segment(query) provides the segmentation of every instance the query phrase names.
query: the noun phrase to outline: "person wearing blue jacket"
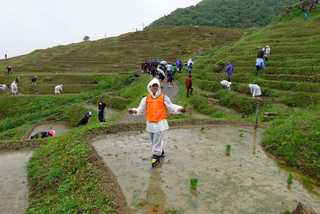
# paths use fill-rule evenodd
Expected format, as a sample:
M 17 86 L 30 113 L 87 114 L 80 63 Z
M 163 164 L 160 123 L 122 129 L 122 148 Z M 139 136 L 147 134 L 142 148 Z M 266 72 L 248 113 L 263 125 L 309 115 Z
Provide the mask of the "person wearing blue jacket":
M 258 75 L 260 71 L 264 69 L 265 67 L 265 63 L 263 58 L 257 58 L 256 61 L 256 75 Z
M 234 68 L 231 62 L 228 62 L 226 68 L 227 81 L 229 82 L 233 82 L 230 80 L 232 80 L 232 76 L 234 71 Z

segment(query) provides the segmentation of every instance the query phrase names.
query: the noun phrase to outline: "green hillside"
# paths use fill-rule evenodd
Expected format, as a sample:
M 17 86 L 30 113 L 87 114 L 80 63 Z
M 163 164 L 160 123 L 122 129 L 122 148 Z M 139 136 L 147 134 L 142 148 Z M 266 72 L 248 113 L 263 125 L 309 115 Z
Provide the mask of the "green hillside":
M 320 95 L 320 63 L 319 59 L 320 41 L 319 37 L 320 11 L 315 9 L 309 21 L 304 21 L 300 10 L 294 8 L 288 15 L 280 18 L 271 25 L 244 35 L 238 30 L 204 27 L 172 27 L 150 28 L 142 32 L 130 33 L 118 37 L 89 42 L 85 42 L 35 51 L 27 55 L 0 61 L 0 67 L 4 69 L 9 63 L 16 67 L 13 75 L 0 74 L 1 82 L 10 83 L 16 76 L 20 76 L 20 94 L 14 98 L 5 93 L 0 96 L 0 147 L 4 149 L 41 147 L 35 150 L 28 166 L 29 204 L 27 213 L 116 213 L 121 205 L 118 198 L 113 196 L 116 185 L 105 178 L 110 178 L 96 152 L 90 145 L 91 138 L 108 133 L 113 133 L 117 130 L 134 131 L 137 127 L 119 123 L 127 113 L 127 108 L 135 106 L 146 92 L 146 85 L 151 77 L 146 75 L 132 76 L 133 72 L 139 69 L 139 64 L 146 59 L 158 57 L 172 61 L 178 58 L 185 59 L 194 55 L 193 83 L 194 91 L 193 96 L 186 98 L 184 89 L 185 71 L 177 74 L 176 79 L 180 90 L 175 102 L 186 107 L 188 113 L 170 118 L 171 122 L 175 120 L 182 122 L 190 120 L 197 116 L 203 119 L 232 120 L 231 124 L 241 122 L 254 123 L 257 100 L 251 97 L 247 83 L 257 83 L 262 87 L 263 93 L 260 111 L 260 121 L 267 128 L 263 143 L 266 150 L 290 166 L 320 181 L 320 119 L 319 101 Z M 61 122 L 62 121 L 70 126 L 70 132 L 64 136 L 38 141 L 25 141 L 26 134 L 37 124 Z M 255 76 L 255 61 L 258 50 L 267 44 L 271 46 L 272 55 L 263 74 Z M 231 91 L 223 90 L 219 82 L 225 78 L 225 74 L 218 66 L 230 61 L 236 66 Z M 96 105 L 98 100 L 107 102 L 107 108 L 116 111 L 115 116 L 109 117 L 106 123 L 97 123 Z M 84 113 L 93 110 L 93 117 L 85 127 L 74 127 Z M 54 84 L 65 82 L 64 94 L 57 96 L 51 96 Z M 276 118 L 270 123 L 262 118 L 264 112 L 276 112 Z M 30 76 L 36 74 L 40 77 L 37 87 L 31 87 Z
M 310 21 L 304 21 L 302 13 L 298 8 L 291 10 L 290 15 L 283 17 L 277 22 L 262 29 L 245 36 L 233 45 L 218 49 L 213 49 L 206 54 L 198 57 L 193 75 L 200 95 L 197 99 L 213 100 L 220 105 L 227 107 L 247 116 L 254 115 L 257 101 L 251 97 L 248 83 L 255 83 L 261 86 L 263 95 L 262 100 L 261 119 L 264 112 L 275 112 L 280 121 L 275 122 L 271 129 L 267 132 L 265 142 L 266 149 L 299 170 L 316 178 L 320 177 L 320 161 L 319 132 L 320 124 L 318 119 L 320 99 L 320 80 L 319 76 L 320 66 L 319 56 L 320 44 L 319 34 L 320 14 L 319 10 L 312 12 Z M 255 61 L 258 51 L 266 45 L 271 45 L 271 58 L 266 63 L 267 67 L 260 75 L 256 76 L 255 71 Z M 220 81 L 227 78 L 224 71 L 219 69 L 219 64 L 223 64 L 230 60 L 235 68 L 231 91 L 224 90 L 220 85 Z M 214 106 L 209 101 L 207 106 L 198 109 L 205 111 L 215 110 Z
M 140 63 L 147 59 L 159 57 L 174 62 L 178 58 L 184 59 L 212 47 L 217 47 L 240 38 L 241 31 L 228 29 L 204 27 L 199 28 L 193 27 L 174 27 L 169 29 L 165 28 L 152 29 L 140 32 L 125 34 L 119 37 L 55 47 L 44 50 L 38 50 L 26 55 L 0 61 L 3 72 L 0 76 L 0 83 L 10 84 L 18 75 L 19 79 L 19 97 L 8 97 L 10 91 L 0 94 L 0 119 L 0 140 L 18 140 L 22 138 L 32 125 L 38 122 L 48 120 L 68 120 L 68 107 L 83 102 L 96 102 L 98 97 L 110 92 L 114 95 L 106 94 L 105 98 L 108 102 L 110 107 L 124 108 L 124 103 L 128 104 L 128 100 L 120 98 L 115 92 L 120 89 L 122 84 L 130 83 L 130 75 L 140 69 Z M 54 85 L 65 83 L 62 97 L 53 97 Z M 15 65 L 14 73 L 8 76 L 5 72 L 6 65 Z M 31 86 L 30 75 L 38 75 L 37 86 Z M 82 113 L 73 116 L 78 119 Z
M 159 28 L 124 34 L 118 37 L 110 38 L 55 47 L 42 50 L 36 50 L 29 54 L 23 56 L 12 58 L 7 61 L 0 61 L 0 66 L 4 69 L 7 64 L 11 64 L 15 65 L 17 73 L 28 73 L 32 72 L 45 73 L 102 73 L 125 72 L 137 70 L 142 62 L 147 59 L 154 58 L 163 58 L 169 61 L 174 61 L 178 58 L 184 58 L 192 54 L 203 51 L 203 49 L 208 48 L 238 39 L 241 35 L 240 30 L 206 27 L 172 27 L 168 28 L 162 27 Z
M 233 27 L 244 27 L 263 26 L 269 24 L 274 16 L 285 10 L 287 6 L 297 2 L 296 0 L 265 0 L 261 1 L 251 0 L 202 0 L 199 4 L 183 9 L 177 9 L 172 13 L 157 20 L 150 25 L 150 27 L 154 27 L 164 25 L 176 25 L 180 26 L 185 25 L 197 26 L 195 25 L 203 26 L 210 26 Z
M 188 57 L 193 54 L 202 52 L 206 49 L 222 45 L 228 42 L 234 41 L 240 38 L 242 34 L 241 30 L 206 27 L 174 27 L 164 28 L 151 29 L 122 35 L 118 37 L 110 38 L 55 47 L 42 50 L 36 50 L 29 54 L 5 60 L 0 60 L 0 68 L 4 71 L 0 76 L 0 83 L 10 84 L 17 75 L 22 81 L 20 87 L 22 94 L 52 94 L 54 85 L 65 83 L 65 88 L 64 93 L 72 94 L 90 89 L 94 89 L 97 85 L 104 75 L 119 73 L 130 73 L 140 70 L 140 64 L 148 59 L 155 58 L 161 58 L 173 62 L 178 58 L 183 59 Z M 30 75 L 38 75 L 39 83 L 37 88 L 32 87 L 30 83 Z M 11 65 L 15 66 L 14 72 L 9 78 L 5 73 L 6 65 Z

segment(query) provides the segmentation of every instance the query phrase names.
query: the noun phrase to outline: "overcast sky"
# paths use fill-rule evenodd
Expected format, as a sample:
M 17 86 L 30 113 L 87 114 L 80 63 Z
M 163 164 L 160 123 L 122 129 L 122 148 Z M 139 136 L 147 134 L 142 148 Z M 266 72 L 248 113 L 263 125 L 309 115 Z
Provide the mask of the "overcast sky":
M 7 53 L 9 57 L 24 54 L 36 49 L 46 48 L 62 44 L 66 44 L 74 42 L 80 42 L 86 34 L 92 39 L 98 39 L 118 35 L 127 32 L 132 31 L 136 28 L 141 29 L 143 24 L 147 25 L 158 18 L 171 12 L 177 8 L 181 8 L 194 5 L 201 0 L 0 0 L 1 9 L 0 16 L 0 59 Z

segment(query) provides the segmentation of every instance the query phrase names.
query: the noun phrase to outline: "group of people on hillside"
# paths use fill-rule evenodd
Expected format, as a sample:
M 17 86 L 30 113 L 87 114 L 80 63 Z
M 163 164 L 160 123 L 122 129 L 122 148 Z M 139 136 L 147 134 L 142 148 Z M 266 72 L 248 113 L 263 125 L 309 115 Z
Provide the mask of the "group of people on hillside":
M 173 82 L 175 78 L 176 72 L 181 72 L 183 68 L 183 62 L 179 59 L 174 63 L 167 63 L 169 62 L 163 60 L 161 61 L 151 61 L 141 64 L 141 68 L 143 72 L 148 73 L 154 77 L 157 77 L 161 82 L 167 79 L 168 87 L 173 87 Z M 192 73 L 193 63 L 194 65 L 192 58 L 190 58 L 187 62 L 186 64 L 187 68 L 187 72 L 188 74 L 185 83 L 188 98 L 191 95 L 193 90 L 192 85 Z
M 271 55 L 271 49 L 269 45 L 266 45 L 266 46 L 259 50 L 257 54 L 256 62 L 255 66 L 256 70 L 256 75 L 259 75 L 266 66 L 265 62 L 269 60 Z M 229 61 L 228 61 L 225 66 L 226 80 L 224 80 L 220 81 L 220 84 L 226 89 L 231 90 L 232 81 L 232 77 L 234 72 L 234 68 L 233 64 Z M 260 86 L 257 84 L 248 84 L 248 86 L 253 97 L 261 96 L 262 92 Z
M 11 94 L 14 96 L 16 96 L 18 95 L 19 87 L 18 88 L 19 81 L 19 77 L 16 77 L 16 78 L 10 85 Z M 55 86 L 54 87 L 54 95 L 60 95 L 63 91 L 64 84 L 59 84 Z M 32 86 L 35 87 L 37 86 L 38 75 L 34 75 L 30 77 L 31 83 Z M 9 87 L 5 84 L 0 84 L 0 93 L 3 93 L 9 89 Z
M 265 47 L 258 51 L 257 57 L 256 60 L 256 75 L 259 75 L 263 69 L 265 69 L 266 66 L 265 61 L 268 61 L 269 57 L 270 59 L 271 53 L 271 49 L 269 45 L 266 45 Z
M 56 132 L 53 128 L 49 130 L 37 132 L 30 137 L 30 139 L 47 138 L 56 136 Z M 106 103 L 102 101 L 99 101 L 98 104 L 98 118 L 99 122 L 106 122 L 105 117 L 105 113 Z M 77 125 L 78 127 L 80 126 L 87 125 L 89 121 L 93 114 L 91 111 L 87 111 L 89 112 L 85 112 L 84 116 L 81 118 Z

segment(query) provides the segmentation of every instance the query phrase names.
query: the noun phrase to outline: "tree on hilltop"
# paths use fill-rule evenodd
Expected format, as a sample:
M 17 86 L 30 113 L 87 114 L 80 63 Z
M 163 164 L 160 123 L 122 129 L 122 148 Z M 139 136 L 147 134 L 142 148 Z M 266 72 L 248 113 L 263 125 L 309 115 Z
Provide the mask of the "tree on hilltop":
M 86 41 L 90 41 L 90 37 L 86 35 L 85 37 L 84 35 L 83 41 L 88 42 Z

